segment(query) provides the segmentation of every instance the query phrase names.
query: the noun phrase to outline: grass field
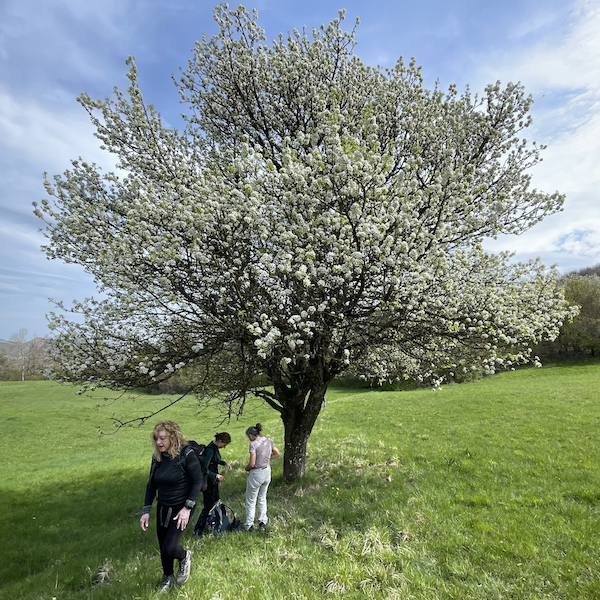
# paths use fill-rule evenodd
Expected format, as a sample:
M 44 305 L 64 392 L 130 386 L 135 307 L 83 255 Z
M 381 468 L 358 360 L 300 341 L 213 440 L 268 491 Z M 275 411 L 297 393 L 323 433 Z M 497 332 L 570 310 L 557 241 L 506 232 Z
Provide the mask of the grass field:
M 332 389 L 310 441 L 306 477 L 290 485 L 281 481 L 281 460 L 274 462 L 274 477 L 269 493 L 269 528 L 266 534 L 240 533 L 197 539 L 186 533 L 185 544 L 196 552 L 190 581 L 167 597 L 200 600 L 363 598 L 432 600 L 445 599 L 569 599 L 600 599 L 600 402 L 600 363 L 590 362 L 507 373 L 473 383 L 445 387 L 440 391 L 391 392 Z M 112 413 L 133 415 L 148 403 L 158 406 L 160 398 L 129 399 L 110 405 L 49 382 L 0 382 L 0 418 L 3 423 L 4 465 L 0 488 L 0 596 L 2 600 L 154 599 L 161 572 L 153 520 L 146 534 L 138 526 L 151 452 L 149 436 L 154 421 L 139 429 L 130 428 L 109 436 L 99 436 L 96 429 L 109 430 Z M 164 415 L 179 422 L 187 437 L 207 443 L 216 431 L 229 430 L 234 440 L 222 454 L 235 467 L 221 488 L 221 497 L 243 517 L 247 441 L 242 432 L 259 419 L 281 449 L 283 433 L 276 412 L 254 406 L 242 421 L 220 426 L 215 414 L 200 413 L 191 401 L 168 409 Z

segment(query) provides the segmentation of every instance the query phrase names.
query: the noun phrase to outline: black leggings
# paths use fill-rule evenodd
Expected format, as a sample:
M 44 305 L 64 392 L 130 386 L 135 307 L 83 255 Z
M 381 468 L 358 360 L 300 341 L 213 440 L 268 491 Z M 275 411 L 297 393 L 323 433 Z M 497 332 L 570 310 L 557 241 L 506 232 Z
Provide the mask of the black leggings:
M 207 487 L 203 494 L 203 508 L 200 514 L 194 529 L 194 533 L 198 534 L 202 534 L 206 524 L 210 510 L 219 499 L 219 488 L 218 483 L 208 478 Z
M 159 544 L 163 573 L 168 576 L 174 574 L 174 559 L 182 560 L 186 557 L 186 552 L 181 543 L 182 538 L 185 531 L 177 528 L 177 522 L 174 518 L 184 505 L 169 507 L 159 504 L 157 505 L 157 535 Z

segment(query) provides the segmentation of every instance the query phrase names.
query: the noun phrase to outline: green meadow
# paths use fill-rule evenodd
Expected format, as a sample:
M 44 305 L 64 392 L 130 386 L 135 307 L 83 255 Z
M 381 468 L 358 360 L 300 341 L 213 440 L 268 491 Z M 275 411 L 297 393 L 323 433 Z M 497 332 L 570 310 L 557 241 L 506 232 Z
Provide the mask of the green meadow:
M 187 533 L 184 542 L 195 554 L 190 581 L 165 597 L 200 600 L 311 600 L 315 598 L 447 600 L 600 599 L 600 363 L 596 361 L 513 371 L 467 384 L 404 392 L 332 388 L 309 443 L 306 477 L 289 485 L 281 480 L 281 460 L 275 461 L 269 497 L 269 525 L 266 533 L 234 533 L 197 539 Z M 111 435 L 98 435 L 98 430 L 111 432 L 111 416 L 134 416 L 164 401 L 163 397 L 126 398 L 108 402 L 47 381 L 0 383 L 0 412 L 4 458 L 0 488 L 0 596 L 1 600 L 155 599 L 161 573 L 152 511 L 150 531 L 143 533 L 138 524 L 151 455 L 150 432 L 157 418 L 140 428 L 129 427 Z M 199 409 L 191 399 L 166 409 L 160 416 L 178 421 L 187 437 L 207 443 L 217 431 L 228 430 L 234 439 L 222 454 L 234 467 L 221 486 L 221 497 L 243 518 L 247 441 L 243 434 L 246 427 L 261 420 L 265 433 L 283 448 L 283 429 L 275 411 L 252 405 L 241 420 L 220 425 L 218 413 Z

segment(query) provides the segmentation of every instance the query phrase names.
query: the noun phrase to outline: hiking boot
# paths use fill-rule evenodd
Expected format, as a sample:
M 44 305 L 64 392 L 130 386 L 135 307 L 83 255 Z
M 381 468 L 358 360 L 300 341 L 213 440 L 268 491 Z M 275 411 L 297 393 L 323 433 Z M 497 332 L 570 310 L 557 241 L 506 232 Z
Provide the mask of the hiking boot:
M 259 525 L 259 531 L 261 532 L 265 532 L 266 530 L 266 524 L 262 522 L 260 522 Z
M 161 593 L 165 593 L 169 591 L 173 586 L 174 588 L 175 582 L 173 576 L 174 575 L 165 575 L 163 574 L 162 580 L 160 585 L 159 588 L 159 592 Z
M 193 552 L 187 549 L 185 558 L 179 561 L 179 568 L 176 577 L 176 583 L 180 586 L 184 584 L 188 579 L 190 575 Z

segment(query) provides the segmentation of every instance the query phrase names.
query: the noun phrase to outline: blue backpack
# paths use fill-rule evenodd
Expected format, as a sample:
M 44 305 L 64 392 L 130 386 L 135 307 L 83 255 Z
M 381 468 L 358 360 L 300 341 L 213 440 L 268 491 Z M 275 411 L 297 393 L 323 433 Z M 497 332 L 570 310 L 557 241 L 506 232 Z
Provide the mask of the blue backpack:
M 234 511 L 230 507 L 219 500 L 213 507 L 209 513 L 206 525 L 208 532 L 214 535 L 227 532 L 237 531 L 241 529 L 242 523 L 235 515 Z

